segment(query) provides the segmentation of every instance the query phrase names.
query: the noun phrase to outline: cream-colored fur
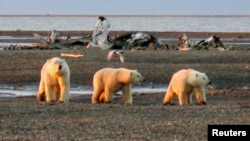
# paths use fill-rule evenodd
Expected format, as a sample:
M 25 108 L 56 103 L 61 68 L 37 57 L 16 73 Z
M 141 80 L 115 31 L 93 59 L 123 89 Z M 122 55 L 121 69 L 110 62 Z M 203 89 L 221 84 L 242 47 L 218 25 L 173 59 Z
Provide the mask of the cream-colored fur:
M 179 105 L 183 105 L 192 104 L 192 93 L 194 93 L 197 101 L 200 104 L 206 104 L 206 95 L 204 91 L 204 86 L 205 86 L 211 83 L 206 74 L 192 69 L 188 69 L 184 70 L 181 70 L 175 73 L 174 74 L 167 89 L 166 95 L 165 96 L 163 100 L 163 104 L 171 104 L 171 101 L 176 94 L 178 96 L 179 104 Z
M 48 60 L 47 61 L 43 66 L 41 72 L 41 77 L 39 86 L 39 90 L 37 96 L 37 100 L 38 102 L 43 101 L 45 101 L 49 103 L 56 102 L 67 102 L 69 101 L 70 81 L 70 70 L 67 63 L 66 64 L 65 60 L 57 57 L 55 57 Z
M 132 70 L 124 68 L 103 68 L 95 73 L 93 79 L 93 89 L 94 87 L 92 98 L 92 102 L 93 104 L 100 103 L 109 103 L 111 102 L 113 98 L 113 94 L 119 91 L 122 91 L 123 97 L 125 101 L 125 104 L 132 104 L 132 97 L 131 90 L 132 84 L 135 84 L 140 83 L 144 81 L 144 77 L 136 70 Z

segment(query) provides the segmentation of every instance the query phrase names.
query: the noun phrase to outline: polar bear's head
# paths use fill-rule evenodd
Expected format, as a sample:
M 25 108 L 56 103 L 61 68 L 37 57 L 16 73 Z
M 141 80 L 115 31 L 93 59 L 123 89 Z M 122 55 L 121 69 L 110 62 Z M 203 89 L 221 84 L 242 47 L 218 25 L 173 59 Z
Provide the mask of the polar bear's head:
M 115 72 L 116 77 L 114 77 L 115 80 L 116 78 L 119 83 L 128 84 L 136 84 L 141 83 L 146 80 L 145 79 L 137 70 L 132 70 L 124 68 L 118 68 L 120 69 L 116 69 Z
M 131 83 L 136 84 L 143 83 L 141 82 L 145 81 L 145 78 L 136 70 L 131 70 L 130 75 L 130 79 Z
M 63 72 L 64 72 L 64 71 L 66 68 L 67 67 L 66 64 L 65 60 L 57 57 L 53 57 L 55 58 L 52 58 L 47 61 L 50 65 L 49 65 L 52 73 L 53 72 L 59 74 Z
M 208 78 L 206 74 L 201 72 L 195 71 L 191 73 L 188 79 L 188 83 L 192 85 L 193 86 L 205 86 L 209 84 L 211 84 L 211 82 Z

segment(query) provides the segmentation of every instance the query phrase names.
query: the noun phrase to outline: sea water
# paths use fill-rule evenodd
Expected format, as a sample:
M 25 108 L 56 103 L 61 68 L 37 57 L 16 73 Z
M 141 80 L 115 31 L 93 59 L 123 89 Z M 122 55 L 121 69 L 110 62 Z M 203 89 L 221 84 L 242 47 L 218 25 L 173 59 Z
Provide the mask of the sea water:
M 114 16 L 105 16 L 110 20 L 111 24 L 111 30 L 116 31 L 159 31 L 163 32 L 168 31 L 185 32 L 250 32 L 250 16 L 172 16 L 168 15 L 154 16 L 123 16 L 116 15 Z M 50 15 L 30 16 L 6 16 L 1 15 L 0 18 L 0 30 L 17 30 L 46 31 L 54 29 L 56 30 L 71 31 L 77 31 L 92 30 L 94 26 L 98 16 L 75 15 L 67 16 L 63 15 L 57 16 Z

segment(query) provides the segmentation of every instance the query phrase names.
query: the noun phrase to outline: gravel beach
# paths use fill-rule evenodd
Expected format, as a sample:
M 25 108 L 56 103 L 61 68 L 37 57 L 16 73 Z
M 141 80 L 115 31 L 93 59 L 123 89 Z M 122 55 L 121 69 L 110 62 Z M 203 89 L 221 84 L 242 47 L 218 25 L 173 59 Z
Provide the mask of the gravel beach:
M 69 103 L 51 105 L 45 104 L 37 104 L 34 96 L 17 97 L 13 98 L 9 97 L 0 97 L 0 140 L 25 140 L 29 141 L 40 140 L 62 141 L 103 140 L 139 140 L 200 141 L 206 141 L 208 133 L 208 125 L 217 124 L 227 125 L 231 124 L 235 125 L 239 124 L 250 125 L 250 72 L 249 51 L 238 50 L 230 51 L 206 50 L 194 50 L 186 52 L 174 50 L 164 50 L 148 51 L 144 50 L 136 51 L 125 50 L 124 55 L 126 59 L 124 64 L 121 64 L 118 59 L 114 59 L 109 63 L 106 58 L 108 51 L 91 48 L 92 49 L 82 48 L 84 49 L 72 50 L 0 50 L 1 65 L 0 72 L 0 85 L 6 84 L 13 86 L 13 90 L 24 85 L 35 84 L 39 85 L 41 67 L 47 59 L 57 56 L 60 57 L 60 53 L 83 54 L 83 57 L 77 58 L 64 57 L 68 63 L 71 71 L 71 82 L 72 86 L 78 86 L 85 85 L 91 87 L 93 74 L 98 70 L 105 67 L 125 67 L 131 69 L 137 69 L 146 79 L 145 83 L 141 84 L 140 87 L 151 88 L 162 86 L 167 87 L 173 73 L 181 69 L 188 68 L 196 69 L 206 73 L 213 83 L 205 89 L 207 97 L 207 105 L 197 105 L 195 98 L 193 98 L 194 104 L 189 106 L 179 106 L 177 98 L 174 99 L 175 105 L 169 105 L 165 106 L 161 103 L 166 92 L 145 93 L 138 91 L 133 93 L 133 105 L 129 106 L 124 105 L 122 97 L 117 93 L 111 104 L 99 104 L 95 105 L 91 104 L 91 93 L 86 95 L 71 95 Z M 249 34 L 243 33 L 216 33 L 224 39 L 249 39 Z M 181 33 L 164 34 L 162 33 L 154 33 L 163 38 L 178 37 Z M 203 38 L 207 37 L 208 33 L 193 33 L 190 37 L 196 37 Z M 12 35 L 10 31 L 0 32 L 1 36 Z M 18 34 L 25 36 L 26 32 Z

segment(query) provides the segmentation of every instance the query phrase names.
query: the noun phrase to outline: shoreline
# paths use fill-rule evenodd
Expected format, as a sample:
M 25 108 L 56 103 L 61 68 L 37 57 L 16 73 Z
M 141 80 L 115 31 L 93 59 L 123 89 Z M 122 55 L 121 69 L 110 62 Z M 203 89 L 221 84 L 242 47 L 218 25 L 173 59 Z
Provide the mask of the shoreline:
M 30 96 L 36 96 L 36 94 L 38 90 L 38 85 L 23 85 L 15 89 L 14 89 L 12 85 L 9 85 L 5 84 L 5 86 L 0 88 L 0 99 L 6 97 L 14 98 Z M 167 85 L 165 86 L 158 86 L 153 88 L 149 86 L 132 86 L 132 93 L 137 93 L 150 94 L 161 93 L 165 93 L 166 91 Z M 73 85 L 75 86 L 71 86 L 70 95 L 72 96 L 91 95 L 93 91 L 92 86 L 87 86 L 77 85 Z M 123 93 L 120 91 L 116 93 L 114 94 L 116 95 L 120 95 Z
M 244 38 L 249 39 L 250 37 L 250 36 L 249 32 L 179 32 L 180 31 L 172 32 L 173 31 L 169 32 L 149 31 L 110 31 L 110 36 L 120 35 L 129 32 L 144 32 L 149 33 L 159 38 L 177 38 L 177 39 L 184 33 L 190 38 L 205 38 L 209 37 L 213 35 L 219 36 L 221 38 Z M 22 36 L 33 37 L 33 33 L 36 33 L 43 36 L 47 36 L 47 35 L 49 31 L 31 31 L 13 30 L 1 30 L 0 32 L 0 36 L 14 36 L 18 37 Z M 57 30 L 61 32 L 62 32 L 63 35 L 82 36 L 86 36 L 93 31 L 89 30 L 90 31 L 63 31 Z

